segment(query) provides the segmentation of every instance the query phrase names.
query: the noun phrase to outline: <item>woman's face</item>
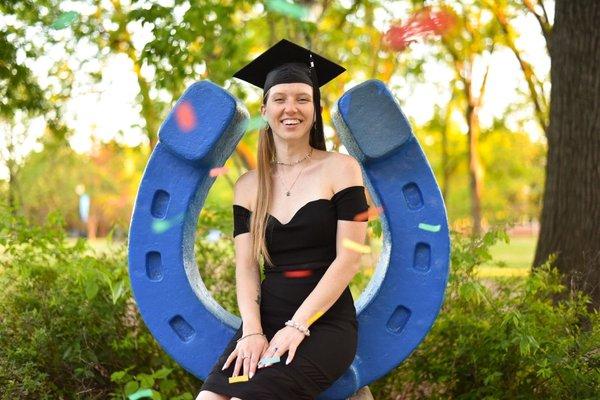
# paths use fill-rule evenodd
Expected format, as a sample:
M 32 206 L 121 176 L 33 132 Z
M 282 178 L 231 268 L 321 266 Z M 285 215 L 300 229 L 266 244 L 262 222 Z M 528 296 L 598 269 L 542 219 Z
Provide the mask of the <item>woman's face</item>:
M 261 113 L 266 119 L 273 132 L 284 138 L 295 137 L 300 137 L 309 132 L 315 119 L 315 112 L 312 93 L 312 86 L 304 83 L 286 83 L 272 86 L 267 93 L 267 102 L 261 106 Z

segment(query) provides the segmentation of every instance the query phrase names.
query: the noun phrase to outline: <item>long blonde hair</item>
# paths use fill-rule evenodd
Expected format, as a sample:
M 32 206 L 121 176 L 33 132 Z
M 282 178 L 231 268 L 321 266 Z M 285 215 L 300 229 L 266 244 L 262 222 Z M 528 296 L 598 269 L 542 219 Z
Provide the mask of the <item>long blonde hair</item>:
M 274 265 L 266 246 L 266 231 L 268 220 L 268 211 L 270 207 L 272 192 L 271 176 L 274 172 L 274 163 L 276 160 L 276 151 L 274 142 L 272 129 L 268 126 L 259 130 L 259 134 L 257 158 L 257 169 L 258 181 L 257 196 L 255 202 L 254 211 L 251 215 L 250 230 L 252 237 L 252 247 L 254 256 L 256 260 L 260 260 L 261 254 L 264 258 L 265 264 Z M 315 122 L 312 127 L 309 136 L 309 145 L 315 149 L 326 150 L 323 128 L 317 129 L 317 123 Z M 263 96 L 263 105 L 267 103 L 269 91 Z

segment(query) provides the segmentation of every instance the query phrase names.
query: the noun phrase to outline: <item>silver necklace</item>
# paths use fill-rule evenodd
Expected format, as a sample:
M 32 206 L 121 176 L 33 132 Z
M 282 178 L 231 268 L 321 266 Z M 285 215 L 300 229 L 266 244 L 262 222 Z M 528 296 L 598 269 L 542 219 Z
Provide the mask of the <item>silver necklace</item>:
M 291 193 L 291 188 L 293 187 L 306 165 L 304 165 L 296 177 L 292 184 L 286 191 L 286 196 L 290 197 Z M 311 146 L 311 149 L 304 158 L 294 163 L 288 164 L 281 162 L 277 161 L 277 164 L 288 165 L 294 165 L 310 157 L 312 153 L 313 149 Z M 284 188 L 288 188 L 287 187 L 283 178 L 283 174 L 280 174 L 280 177 L 284 186 Z

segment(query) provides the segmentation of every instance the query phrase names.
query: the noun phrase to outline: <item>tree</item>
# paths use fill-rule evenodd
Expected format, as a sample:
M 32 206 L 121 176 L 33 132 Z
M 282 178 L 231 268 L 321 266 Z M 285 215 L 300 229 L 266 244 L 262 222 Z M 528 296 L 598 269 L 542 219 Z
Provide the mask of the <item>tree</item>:
M 534 261 L 534 267 L 544 263 L 551 254 L 557 253 L 555 265 L 570 277 L 569 284 L 585 291 L 591 295 L 595 307 L 600 306 L 600 74 L 598 64 L 600 57 L 600 2 L 592 0 L 582 1 L 556 0 L 554 25 L 550 38 L 551 72 L 550 118 L 547 132 L 548 150 L 540 234 Z
M 22 204 L 22 190 L 19 180 L 20 170 L 23 159 L 23 146 L 27 140 L 29 119 L 36 116 L 44 116 L 47 122 L 46 133 L 56 138 L 63 138 L 67 130 L 61 121 L 62 111 L 60 105 L 54 103 L 57 99 L 64 98 L 65 91 L 55 90 L 52 100 L 40 86 L 35 75 L 24 60 L 38 59 L 44 52 L 44 47 L 26 39 L 27 24 L 23 24 L 20 20 L 41 19 L 32 9 L 29 4 L 16 4 L 12 1 L 0 0 L 0 17 L 6 17 L 0 28 L 0 133 L 3 139 L 0 143 L 0 160 L 8 170 L 7 203 L 12 212 L 17 212 Z M 64 65 L 52 65 L 51 72 L 59 73 Z M 17 23 L 12 22 L 7 16 L 17 17 Z M 68 82 L 68 73 L 61 79 Z M 48 5 L 43 0 L 39 6 Z

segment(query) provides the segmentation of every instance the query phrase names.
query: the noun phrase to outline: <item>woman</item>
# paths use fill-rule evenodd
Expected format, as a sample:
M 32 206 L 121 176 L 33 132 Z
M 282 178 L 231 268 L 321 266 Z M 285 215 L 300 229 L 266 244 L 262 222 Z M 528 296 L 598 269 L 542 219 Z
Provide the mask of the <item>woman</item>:
M 282 40 L 234 75 L 264 89 L 261 113 L 269 126 L 260 132 L 257 169 L 243 174 L 235 184 L 233 209 L 237 296 L 242 324 L 205 381 L 196 400 L 237 399 L 247 400 L 274 399 L 313 399 L 343 375 L 355 357 L 357 342 L 357 322 L 354 304 L 348 285 L 360 266 L 360 254 L 344 246 L 343 238 L 362 244 L 366 235 L 366 218 L 355 217 L 368 209 L 360 164 L 350 156 L 326 151 L 321 119 L 319 87 L 343 72 L 343 68 L 289 41 Z M 260 255 L 264 258 L 265 279 L 260 283 L 259 264 Z

